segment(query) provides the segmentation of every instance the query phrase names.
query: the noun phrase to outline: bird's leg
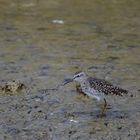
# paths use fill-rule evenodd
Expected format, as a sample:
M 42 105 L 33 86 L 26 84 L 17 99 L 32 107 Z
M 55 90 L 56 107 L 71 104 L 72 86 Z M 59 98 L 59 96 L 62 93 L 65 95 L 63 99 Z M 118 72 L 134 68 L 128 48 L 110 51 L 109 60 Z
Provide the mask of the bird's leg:
M 105 114 L 104 113 L 106 109 L 107 105 L 107 102 L 105 98 L 104 99 L 104 104 L 101 111 L 101 116 L 102 118 Z

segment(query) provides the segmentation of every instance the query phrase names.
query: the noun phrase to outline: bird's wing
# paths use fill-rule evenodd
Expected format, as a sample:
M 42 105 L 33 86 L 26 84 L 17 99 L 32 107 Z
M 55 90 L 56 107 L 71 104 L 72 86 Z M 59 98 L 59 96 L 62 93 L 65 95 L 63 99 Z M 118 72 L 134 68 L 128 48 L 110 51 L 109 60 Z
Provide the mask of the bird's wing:
M 104 80 L 90 77 L 89 76 L 88 80 L 90 84 L 90 86 L 96 90 L 97 90 L 104 93 L 104 94 L 108 95 L 109 94 L 123 96 L 123 94 L 127 94 L 128 92 L 128 91 L 118 87 L 114 86 L 108 82 Z

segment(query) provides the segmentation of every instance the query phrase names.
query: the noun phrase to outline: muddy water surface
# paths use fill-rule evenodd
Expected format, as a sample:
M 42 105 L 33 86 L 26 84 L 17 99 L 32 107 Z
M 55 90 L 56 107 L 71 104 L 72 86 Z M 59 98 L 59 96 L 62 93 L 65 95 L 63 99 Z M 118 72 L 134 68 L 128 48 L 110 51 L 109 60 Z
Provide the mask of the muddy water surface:
M 26 140 L 112 140 L 140 140 L 140 88 L 139 86 L 140 80 L 140 20 L 139 16 L 140 10 L 140 2 L 136 0 L 117 0 L 109 1 L 95 0 L 78 1 L 72 0 L 30 0 L 26 1 L 16 0 L 1 0 L 0 5 L 0 81 L 3 85 L 4 82 L 16 80 L 26 85 L 26 88 L 21 91 L 17 91 L 11 94 L 0 92 L 0 140 L 17 140 L 21 139 Z M 97 102 L 80 96 L 75 90 L 75 82 L 60 88 L 59 90 L 51 90 L 65 79 L 71 77 L 77 70 L 84 70 L 90 75 L 105 79 L 130 91 L 133 97 L 108 97 L 107 100 L 110 106 L 106 113 L 106 117 L 102 118 L 97 117 L 100 111 L 99 106 Z M 55 22 L 59 20 L 62 22 Z

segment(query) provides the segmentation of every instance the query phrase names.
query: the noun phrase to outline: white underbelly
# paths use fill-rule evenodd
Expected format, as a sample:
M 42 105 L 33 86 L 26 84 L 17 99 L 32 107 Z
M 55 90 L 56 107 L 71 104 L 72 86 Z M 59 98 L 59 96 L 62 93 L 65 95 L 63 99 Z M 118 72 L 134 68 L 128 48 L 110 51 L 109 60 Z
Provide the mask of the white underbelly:
M 97 91 L 92 89 L 93 90 L 89 90 L 83 91 L 83 92 L 90 97 L 93 98 L 97 99 L 99 101 L 103 99 L 104 97 L 103 93 L 101 93 Z

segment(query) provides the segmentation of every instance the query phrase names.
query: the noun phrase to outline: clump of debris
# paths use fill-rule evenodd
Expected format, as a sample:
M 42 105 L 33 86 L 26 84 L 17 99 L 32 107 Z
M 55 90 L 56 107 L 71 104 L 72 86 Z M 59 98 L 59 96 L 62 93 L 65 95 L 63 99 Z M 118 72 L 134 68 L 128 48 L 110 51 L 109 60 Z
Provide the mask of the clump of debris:
M 5 82 L 0 83 L 0 94 L 2 94 L 13 95 L 22 90 L 26 88 L 25 84 L 15 80 L 11 81 Z

